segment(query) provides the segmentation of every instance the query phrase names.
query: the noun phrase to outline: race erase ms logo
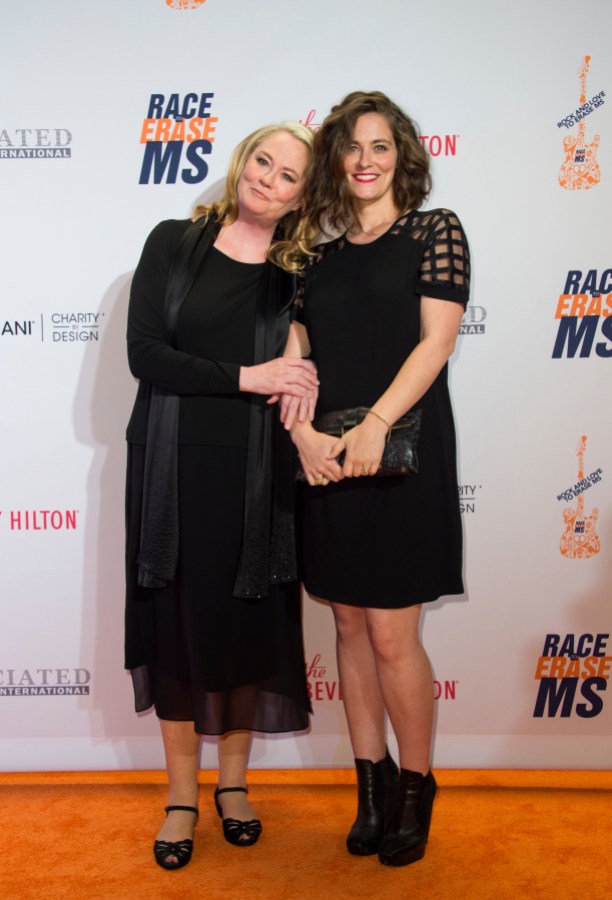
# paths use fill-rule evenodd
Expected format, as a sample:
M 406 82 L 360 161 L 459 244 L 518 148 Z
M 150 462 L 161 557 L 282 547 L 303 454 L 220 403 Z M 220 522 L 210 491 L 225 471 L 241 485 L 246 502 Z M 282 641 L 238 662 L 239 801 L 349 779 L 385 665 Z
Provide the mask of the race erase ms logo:
M 601 358 L 612 358 L 612 267 L 601 270 L 569 270 L 566 275 L 563 290 L 558 297 L 554 317 L 558 324 L 552 355 L 554 359 L 597 356 Z
M 587 633 L 579 635 L 568 634 L 564 637 L 558 634 L 546 634 L 542 653 L 536 665 L 535 678 L 540 682 L 533 715 L 537 718 L 545 717 L 552 718 L 559 714 L 561 718 L 569 718 L 574 711 L 579 718 L 592 718 L 598 716 L 603 708 L 603 694 L 607 689 L 612 661 L 612 656 L 607 655 L 607 645 L 609 633 L 592 634 Z
M 144 145 L 144 151 L 139 184 L 175 184 L 179 178 L 186 184 L 196 184 L 204 181 L 208 173 L 208 164 L 205 157 L 212 153 L 218 117 L 210 115 L 214 93 L 188 93 L 182 96 L 175 93 L 169 95 L 159 94 L 151 95 L 141 130 L 140 143 Z

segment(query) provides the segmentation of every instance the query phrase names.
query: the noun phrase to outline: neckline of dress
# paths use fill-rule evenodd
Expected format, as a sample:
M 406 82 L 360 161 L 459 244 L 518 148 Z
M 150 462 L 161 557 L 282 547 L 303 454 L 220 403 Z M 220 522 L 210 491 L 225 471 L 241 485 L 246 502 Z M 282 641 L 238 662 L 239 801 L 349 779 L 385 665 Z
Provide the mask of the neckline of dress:
M 348 229 L 342 236 L 346 243 L 354 247 L 365 247 L 373 245 L 382 238 L 388 235 L 397 225 L 402 219 L 406 218 L 407 219 L 418 210 L 410 209 L 400 214 L 389 226 L 386 230 L 379 235 L 375 237 L 371 241 L 360 243 L 353 242 L 348 237 Z
M 266 262 L 247 262 L 238 260 L 221 250 L 213 243 L 211 248 L 231 263 L 243 266 L 258 267 L 264 266 Z

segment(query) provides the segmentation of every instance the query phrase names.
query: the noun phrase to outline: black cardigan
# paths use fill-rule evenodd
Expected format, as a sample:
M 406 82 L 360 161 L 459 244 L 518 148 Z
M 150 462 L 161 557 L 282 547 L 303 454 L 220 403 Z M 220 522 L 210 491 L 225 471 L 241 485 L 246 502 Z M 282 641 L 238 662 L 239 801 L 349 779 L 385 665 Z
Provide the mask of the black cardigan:
M 134 276 L 129 305 L 127 339 L 130 370 L 141 381 L 127 431 L 128 442 L 145 444 L 145 465 L 137 582 L 141 587 L 162 588 L 174 579 L 178 557 L 178 494 L 177 487 L 179 394 L 216 393 L 238 393 L 239 366 L 189 355 L 176 348 L 176 327 L 179 311 L 220 228 L 215 219 L 187 224 L 170 262 L 157 256 L 152 273 L 147 244 Z M 269 585 L 297 579 L 293 506 L 293 452 L 286 432 L 279 426 L 276 408 L 267 404 L 265 397 L 252 394 L 248 444 L 243 542 L 234 595 L 241 597 L 266 597 Z M 289 328 L 290 312 L 295 293 L 295 277 L 269 262 L 263 268 L 256 304 L 254 347 L 254 365 L 268 361 L 283 354 Z M 156 276 L 166 281 L 163 305 L 144 290 L 142 285 Z M 159 224 L 146 243 L 159 239 L 159 231 L 176 228 L 177 222 Z

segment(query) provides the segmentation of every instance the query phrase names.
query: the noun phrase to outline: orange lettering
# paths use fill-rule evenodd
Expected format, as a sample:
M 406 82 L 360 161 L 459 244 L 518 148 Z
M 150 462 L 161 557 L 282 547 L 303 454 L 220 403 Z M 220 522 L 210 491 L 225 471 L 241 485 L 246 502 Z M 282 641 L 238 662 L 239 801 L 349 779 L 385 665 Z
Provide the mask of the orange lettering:
M 568 660 L 568 664 L 566 668 L 564 673 L 564 677 L 574 677 L 576 678 L 580 676 L 581 663 L 580 659 L 572 659 Z
M 183 119 L 175 121 L 169 140 L 174 141 L 185 141 L 185 123 Z
M 581 676 L 584 679 L 595 676 L 597 671 L 597 665 L 599 661 L 598 657 L 591 656 L 584 659 L 584 670 Z
M 189 120 L 189 125 L 188 132 L 186 136 L 187 142 L 192 142 L 196 140 L 200 139 L 200 133 L 199 129 L 201 128 L 204 121 L 201 117 L 195 117 Z
M 565 657 L 553 657 L 551 662 L 550 673 L 550 677 L 556 678 L 563 677 L 565 666 L 567 661 Z
M 597 296 L 592 296 L 589 303 L 585 315 L 601 315 L 602 303 L 602 299 L 601 294 L 595 295 Z
M 158 141 L 167 142 L 171 125 L 172 125 L 173 121 L 172 119 L 158 119 L 157 124 L 155 138 Z
M 144 119 L 140 139 L 140 143 L 145 143 L 153 139 L 152 134 L 150 133 L 154 123 L 158 120 L 156 119 Z
M 573 300 L 570 315 L 573 317 L 583 317 L 585 313 L 585 307 L 588 300 L 588 295 L 584 294 L 575 294 Z
M 536 668 L 535 679 L 541 679 L 544 677 L 548 677 L 548 668 L 551 661 L 553 657 L 540 656 Z
M 603 316 L 606 317 L 610 315 L 612 310 L 612 293 L 610 293 L 606 296 L 605 300 L 607 308 L 603 308 Z
M 218 117 L 209 117 L 204 120 L 204 125 L 202 133 L 202 138 L 214 142 L 215 138 L 214 133 L 216 130 L 216 124 L 218 121 Z
M 575 295 L 569 294 L 561 294 L 558 302 L 557 309 L 555 314 L 555 318 L 560 318 L 564 316 L 569 315 L 568 302 Z
M 612 656 L 601 657 L 599 665 L 598 675 L 608 680 L 610 676 L 610 669 L 612 662 Z

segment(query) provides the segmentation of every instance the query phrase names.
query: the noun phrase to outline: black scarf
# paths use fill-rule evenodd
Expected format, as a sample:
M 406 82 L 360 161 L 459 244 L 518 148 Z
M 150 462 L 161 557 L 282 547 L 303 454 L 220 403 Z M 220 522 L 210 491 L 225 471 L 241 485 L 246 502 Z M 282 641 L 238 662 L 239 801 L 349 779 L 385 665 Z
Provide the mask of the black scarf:
M 240 562 L 233 592 L 234 596 L 254 598 L 267 596 L 269 584 L 297 580 L 293 500 L 293 455 L 288 436 L 279 424 L 276 406 L 268 406 L 265 397 L 252 394 L 247 459 L 243 539 Z M 138 584 L 143 587 L 162 588 L 174 580 L 179 550 L 178 500 L 178 444 L 179 396 L 151 384 L 145 456 L 140 546 L 138 557 Z M 268 261 L 263 269 L 256 302 L 254 364 L 260 364 L 282 355 L 287 338 L 296 279 Z M 220 228 L 218 222 L 198 220 L 188 226 L 180 242 L 169 273 L 165 297 L 164 314 L 168 343 L 175 348 L 178 313 Z

